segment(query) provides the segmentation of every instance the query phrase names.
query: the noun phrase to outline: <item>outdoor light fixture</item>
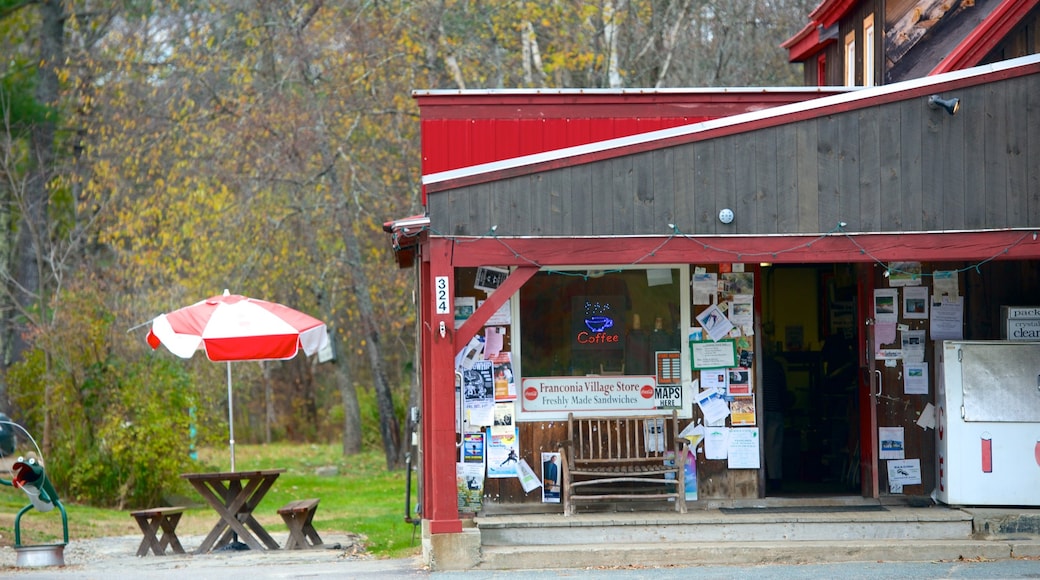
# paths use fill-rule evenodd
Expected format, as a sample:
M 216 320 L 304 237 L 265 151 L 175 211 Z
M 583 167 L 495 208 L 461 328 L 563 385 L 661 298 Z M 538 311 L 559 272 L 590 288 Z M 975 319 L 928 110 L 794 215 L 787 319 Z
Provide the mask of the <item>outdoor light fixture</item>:
M 928 100 L 928 106 L 933 109 L 943 109 L 952 116 L 956 114 L 959 109 L 959 98 L 944 99 L 937 95 L 931 95 Z
M 734 213 L 730 208 L 725 208 L 720 211 L 718 217 L 721 223 L 726 224 L 731 223 L 734 219 Z

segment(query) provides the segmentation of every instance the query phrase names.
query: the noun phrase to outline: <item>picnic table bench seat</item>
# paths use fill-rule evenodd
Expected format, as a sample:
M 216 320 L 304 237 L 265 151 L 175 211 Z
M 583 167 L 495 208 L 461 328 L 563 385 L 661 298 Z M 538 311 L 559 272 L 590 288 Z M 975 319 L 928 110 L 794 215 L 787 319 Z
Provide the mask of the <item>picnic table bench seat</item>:
M 185 554 L 184 550 L 176 535 L 176 528 L 186 508 L 181 506 L 173 506 L 171 507 L 160 507 L 133 511 L 129 513 L 135 520 L 143 533 L 144 537 L 136 553 L 137 556 L 146 556 L 150 550 L 156 555 L 164 555 L 167 547 L 176 554 Z
M 313 526 L 313 520 L 319 501 L 316 497 L 307 499 L 295 500 L 278 509 L 278 513 L 284 520 L 289 530 L 289 535 L 284 548 L 288 550 L 295 549 L 302 549 L 321 546 L 322 540 Z
M 685 439 L 679 438 L 678 413 L 673 410 L 671 414 L 627 416 L 609 416 L 576 417 L 572 412 L 568 416 L 568 439 L 560 443 L 562 470 L 561 486 L 564 515 L 575 514 L 577 503 L 622 500 L 673 500 L 676 511 L 686 514 L 684 468 L 687 445 Z

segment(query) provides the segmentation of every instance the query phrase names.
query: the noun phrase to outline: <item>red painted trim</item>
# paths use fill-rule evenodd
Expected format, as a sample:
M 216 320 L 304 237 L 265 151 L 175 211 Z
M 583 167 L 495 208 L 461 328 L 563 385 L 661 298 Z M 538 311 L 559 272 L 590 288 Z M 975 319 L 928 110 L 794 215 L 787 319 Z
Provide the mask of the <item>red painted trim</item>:
M 671 137 L 664 137 L 644 142 L 518 166 L 468 175 L 454 179 L 424 184 L 428 194 L 514 177 L 533 174 L 553 169 L 575 166 L 650 151 L 763 129 L 891 103 L 905 101 L 947 91 L 1040 73 L 1040 62 L 999 70 L 972 77 L 956 79 L 941 83 L 885 92 L 866 98 L 843 101 L 831 105 L 760 117 L 749 121 L 723 125 L 719 127 Z
M 532 277 L 538 272 L 538 268 L 529 265 L 519 267 L 506 278 L 502 283 L 459 329 L 456 333 L 454 341 L 456 354 L 467 346 L 470 341 L 484 326 L 488 319 L 502 306 Z
M 972 67 L 978 65 L 1026 16 L 1040 1 L 1040 0 L 1012 0 L 999 4 L 988 17 L 979 25 L 930 72 L 929 76 Z
M 915 261 L 978 261 L 990 259 L 1040 259 L 1040 240 L 1032 240 L 1028 231 L 1000 230 L 982 232 L 859 234 L 819 236 L 785 236 L 675 237 L 667 241 L 660 237 L 589 238 L 487 238 L 465 241 L 465 251 L 455 252 L 451 260 L 454 267 L 475 267 L 488 264 L 503 266 L 530 266 L 533 261 L 543 267 L 556 267 L 576 264 L 591 265 L 705 263 L 744 262 L 807 263 L 897 261 L 912 256 Z
M 860 265 L 856 270 L 857 294 L 857 326 L 865 331 L 856 333 L 859 359 L 859 402 L 860 420 L 859 431 L 861 452 L 860 456 L 861 492 L 864 497 L 879 497 L 879 484 L 877 464 L 878 452 L 878 431 L 877 400 L 872 393 L 873 370 L 876 363 L 873 353 L 873 339 L 867 334 L 875 331 L 874 325 L 867 326 L 867 320 L 873 316 L 873 290 L 875 286 L 873 268 Z
M 433 303 L 434 282 L 437 276 L 447 276 L 449 281 L 448 296 L 454 296 L 454 276 L 450 261 L 454 243 L 444 239 L 431 239 L 428 244 L 430 251 L 425 286 L 430 291 L 422 293 L 428 302 L 423 308 L 429 307 L 421 328 L 423 343 L 429 345 L 424 351 L 423 395 L 422 399 L 423 413 L 421 420 L 423 438 L 422 466 L 426 485 L 423 491 L 422 518 L 430 521 L 430 530 L 434 533 L 446 533 L 461 532 L 456 483 L 456 465 L 458 458 L 456 443 L 456 415 L 454 389 L 455 381 L 454 356 L 454 314 L 434 314 Z M 442 323 L 447 330 L 444 337 L 440 336 L 439 328 Z
M 730 115 L 734 111 L 758 110 L 765 105 L 798 102 L 828 94 L 834 91 L 818 91 L 809 87 L 798 90 L 771 89 L 765 90 L 728 90 L 724 89 L 692 90 L 686 92 L 599 94 L 593 92 L 555 94 L 501 93 L 413 94 L 420 108 L 421 121 L 490 119 L 495 120 L 515 119 L 560 120 L 571 118 L 660 118 L 715 117 L 714 111 Z
M 820 52 L 827 46 L 835 41 L 835 39 L 830 39 L 826 41 L 821 41 L 819 37 L 819 28 L 815 23 L 811 23 L 793 37 L 781 44 L 781 47 L 788 49 L 789 54 L 788 58 L 790 62 L 804 62 Z
M 461 520 L 456 519 L 454 520 L 430 520 L 428 524 L 428 529 L 431 534 L 458 533 L 462 533 L 462 525 Z M 457 495 L 450 497 L 457 502 Z
M 831 26 L 851 11 L 855 6 L 858 0 L 824 0 L 818 7 L 809 14 L 810 19 L 826 28 Z

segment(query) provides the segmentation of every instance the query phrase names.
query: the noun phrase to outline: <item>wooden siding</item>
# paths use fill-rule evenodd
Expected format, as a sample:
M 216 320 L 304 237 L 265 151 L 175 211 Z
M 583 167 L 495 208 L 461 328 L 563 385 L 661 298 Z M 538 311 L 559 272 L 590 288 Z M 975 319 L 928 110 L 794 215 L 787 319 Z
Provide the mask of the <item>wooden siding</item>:
M 1031 227 L 1040 224 L 1040 142 L 1028 129 L 1040 126 L 1040 75 L 1035 74 L 951 91 L 943 96 L 961 98 L 961 108 L 956 117 L 927 107 L 927 97 L 914 98 L 753 131 L 432 193 L 427 203 L 433 231 L 449 235 L 484 235 L 496 224 L 498 236 L 603 236 L 667 234 L 674 223 L 685 234 L 811 234 L 829 231 L 844 220 L 848 232 L 896 232 Z M 718 210 L 729 207 L 737 219 L 727 226 L 717 221 Z

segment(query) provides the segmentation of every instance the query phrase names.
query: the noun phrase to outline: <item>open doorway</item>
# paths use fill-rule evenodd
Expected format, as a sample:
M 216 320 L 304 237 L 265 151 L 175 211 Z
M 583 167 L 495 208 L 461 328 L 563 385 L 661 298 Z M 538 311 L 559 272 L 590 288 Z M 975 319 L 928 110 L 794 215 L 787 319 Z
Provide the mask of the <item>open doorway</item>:
M 762 336 L 764 353 L 776 361 L 783 377 L 782 435 L 773 457 L 780 455 L 780 473 L 769 469 L 769 450 L 767 454 L 767 496 L 832 495 L 859 494 L 860 416 L 857 394 L 858 360 L 855 344 L 857 291 L 853 265 L 848 264 L 800 264 L 763 267 Z M 771 443 L 767 427 L 765 444 L 768 450 Z

